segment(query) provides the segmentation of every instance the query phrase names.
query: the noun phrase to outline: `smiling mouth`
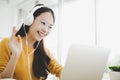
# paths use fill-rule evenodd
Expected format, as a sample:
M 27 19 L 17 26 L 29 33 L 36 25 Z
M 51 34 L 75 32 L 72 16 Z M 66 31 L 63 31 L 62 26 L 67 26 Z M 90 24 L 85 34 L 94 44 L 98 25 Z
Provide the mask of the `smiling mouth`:
M 37 32 L 40 37 L 44 37 L 46 35 L 44 33 L 37 31 Z

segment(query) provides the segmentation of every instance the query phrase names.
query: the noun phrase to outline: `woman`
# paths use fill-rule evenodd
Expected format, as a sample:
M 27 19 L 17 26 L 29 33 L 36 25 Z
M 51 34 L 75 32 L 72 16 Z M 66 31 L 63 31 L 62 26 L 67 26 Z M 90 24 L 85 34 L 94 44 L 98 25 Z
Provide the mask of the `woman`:
M 40 4 L 39 4 L 34 7 L 29 16 L 18 31 L 17 32 L 14 26 L 12 34 L 10 38 L 6 38 L 1 41 L 0 46 L 0 74 L 1 78 L 14 78 L 18 80 L 45 80 L 50 72 L 58 77 L 60 77 L 60 75 L 62 70 L 62 66 L 56 62 L 54 58 L 52 56 L 49 51 L 44 45 L 44 44 L 43 40 L 45 36 L 47 36 L 52 28 L 53 24 L 54 26 L 55 19 L 53 11 L 49 8 L 48 7 L 44 7 L 44 5 Z M 32 21 L 32 15 L 34 19 Z

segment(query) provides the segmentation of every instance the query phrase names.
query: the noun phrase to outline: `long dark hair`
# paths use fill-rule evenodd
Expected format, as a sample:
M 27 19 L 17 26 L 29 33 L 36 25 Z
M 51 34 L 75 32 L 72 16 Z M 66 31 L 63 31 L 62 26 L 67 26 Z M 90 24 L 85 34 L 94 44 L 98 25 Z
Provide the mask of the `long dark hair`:
M 49 71 L 47 66 L 48 66 L 50 59 L 46 54 L 46 52 L 44 48 L 43 40 L 41 40 L 37 48 L 34 52 L 34 56 L 33 65 L 32 63 L 33 69 L 32 67 L 34 76 L 38 78 L 39 80 L 40 77 L 44 77 L 46 80 Z M 40 15 L 41 14 L 45 12 L 51 12 L 51 13 L 53 17 L 55 23 L 55 18 L 53 10 L 47 7 L 43 7 L 38 9 L 32 14 L 34 15 L 34 19 Z M 18 32 L 17 31 L 16 36 L 19 35 L 22 37 L 24 37 L 26 34 L 25 35 L 24 28 L 25 28 L 26 33 L 30 32 L 29 31 L 30 26 L 24 25 L 26 26 L 22 25 Z M 36 47 L 38 42 L 37 40 L 34 44 L 34 50 Z M 40 6 L 44 4 L 39 4 L 35 6 Z

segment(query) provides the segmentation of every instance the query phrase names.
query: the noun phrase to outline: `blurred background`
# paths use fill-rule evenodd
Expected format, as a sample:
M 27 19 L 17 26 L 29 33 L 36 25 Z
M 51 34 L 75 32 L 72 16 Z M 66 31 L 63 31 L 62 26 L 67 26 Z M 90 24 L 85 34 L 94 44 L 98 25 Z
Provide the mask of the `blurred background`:
M 107 48 L 111 48 L 111 52 L 109 57 L 107 65 L 120 64 L 120 17 L 120 1 L 118 0 L 0 0 L 0 40 L 11 35 L 12 27 L 15 26 L 16 26 L 18 30 L 20 28 L 24 18 L 27 13 L 33 8 L 35 4 L 40 3 L 44 4 L 49 7 L 53 9 L 55 13 L 56 21 L 52 31 L 49 36 L 48 35 L 45 39 L 45 43 L 46 45 L 50 50 L 51 52 L 58 61 L 64 66 L 65 61 L 68 50 L 70 45 L 73 44 L 77 44 L 92 45 Z M 107 74 L 107 70 L 106 68 L 106 72 Z

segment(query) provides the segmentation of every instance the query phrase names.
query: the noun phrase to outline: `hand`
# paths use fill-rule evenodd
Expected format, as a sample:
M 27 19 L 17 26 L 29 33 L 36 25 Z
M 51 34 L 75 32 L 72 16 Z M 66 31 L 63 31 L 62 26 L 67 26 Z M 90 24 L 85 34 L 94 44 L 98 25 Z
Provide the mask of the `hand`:
M 17 31 L 14 26 L 13 28 L 12 35 L 11 35 L 9 43 L 9 46 L 12 52 L 12 55 L 14 55 L 18 57 L 19 57 L 22 50 L 22 40 L 20 35 L 17 36 L 17 39 L 15 35 Z

